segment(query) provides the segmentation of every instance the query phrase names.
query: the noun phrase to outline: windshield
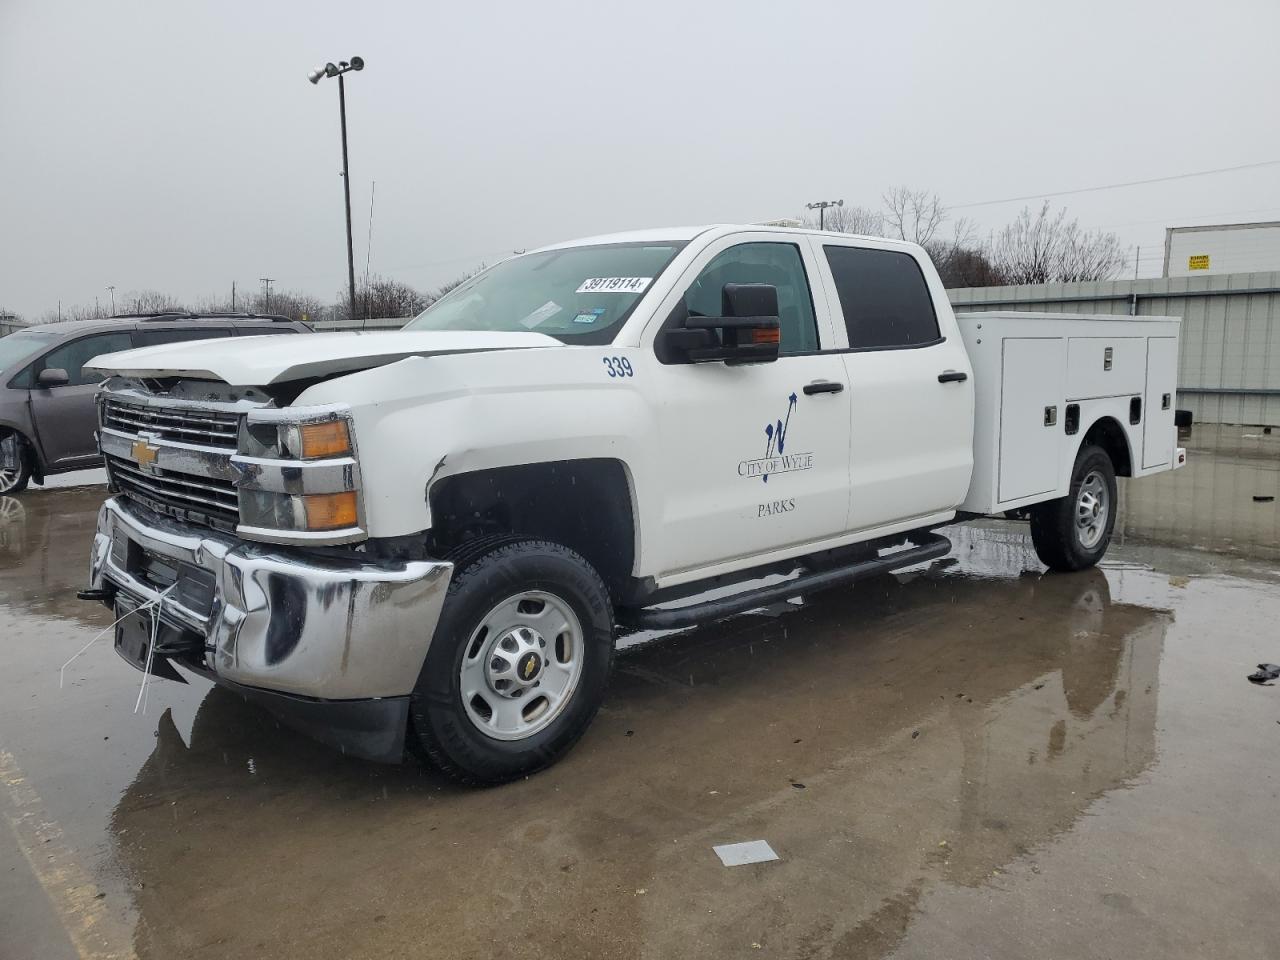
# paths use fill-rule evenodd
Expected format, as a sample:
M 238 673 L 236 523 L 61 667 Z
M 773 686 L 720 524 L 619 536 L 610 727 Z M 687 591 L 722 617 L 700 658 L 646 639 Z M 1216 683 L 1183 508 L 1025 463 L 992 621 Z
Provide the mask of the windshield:
M 406 330 L 531 331 L 544 333 L 570 343 L 596 344 L 609 343 L 640 297 L 684 245 L 680 242 L 628 243 L 575 247 L 523 255 L 499 264 L 457 287 L 407 324 Z
M 21 363 L 60 338 L 62 334 L 36 332 L 20 332 L 4 337 L 0 337 L 0 371 L 5 371 Z

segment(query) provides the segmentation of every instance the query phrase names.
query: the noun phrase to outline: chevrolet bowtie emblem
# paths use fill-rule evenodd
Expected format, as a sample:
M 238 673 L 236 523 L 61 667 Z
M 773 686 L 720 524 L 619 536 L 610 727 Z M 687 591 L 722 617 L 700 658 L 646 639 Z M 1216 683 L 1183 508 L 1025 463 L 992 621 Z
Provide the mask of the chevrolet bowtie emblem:
M 136 441 L 132 444 L 131 453 L 132 457 L 140 466 L 151 467 L 156 463 L 158 456 L 158 448 L 153 446 L 146 441 L 141 439 Z

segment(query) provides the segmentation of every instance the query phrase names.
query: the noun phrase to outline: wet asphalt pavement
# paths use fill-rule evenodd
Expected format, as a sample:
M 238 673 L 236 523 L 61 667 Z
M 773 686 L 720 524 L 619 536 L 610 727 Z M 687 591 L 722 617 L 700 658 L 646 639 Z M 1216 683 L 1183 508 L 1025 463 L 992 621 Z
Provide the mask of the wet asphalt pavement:
M 1127 486 L 1118 540 L 1102 569 L 1074 575 L 1043 575 L 1023 524 L 993 522 L 952 528 L 953 555 L 930 566 L 625 650 L 604 709 L 574 753 L 547 773 L 496 790 L 463 790 L 421 767 L 385 767 L 347 759 L 277 725 L 265 713 L 202 681 L 154 684 L 145 715 L 132 712 L 141 677 L 100 640 L 58 680 L 58 666 L 111 622 L 104 608 L 77 601 L 102 487 L 65 488 L 0 499 L 0 958 L 351 957 L 699 957 L 997 957 L 1280 957 L 1280 689 L 1245 682 L 1257 661 L 1280 662 L 1280 505 L 1254 497 L 1280 497 L 1280 438 L 1197 426 L 1186 470 Z M 726 869 L 711 846 L 763 838 L 780 860 Z

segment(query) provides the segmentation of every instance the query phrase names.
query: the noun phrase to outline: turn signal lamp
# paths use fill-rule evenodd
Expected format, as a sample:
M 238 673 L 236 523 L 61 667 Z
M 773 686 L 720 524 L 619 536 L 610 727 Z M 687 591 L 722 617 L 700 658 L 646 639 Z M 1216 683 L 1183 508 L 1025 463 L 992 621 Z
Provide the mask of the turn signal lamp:
M 300 457 L 307 460 L 347 455 L 351 453 L 352 448 L 347 419 L 337 419 L 303 424 L 299 427 Z
M 302 497 L 306 521 L 305 525 L 307 530 L 320 531 L 348 528 L 357 526 L 357 497 L 354 491 L 306 495 Z

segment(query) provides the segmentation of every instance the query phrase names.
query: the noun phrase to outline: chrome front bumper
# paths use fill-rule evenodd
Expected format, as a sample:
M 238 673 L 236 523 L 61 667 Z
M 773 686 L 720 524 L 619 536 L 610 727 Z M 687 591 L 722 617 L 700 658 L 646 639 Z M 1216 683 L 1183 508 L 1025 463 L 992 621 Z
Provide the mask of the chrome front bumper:
M 156 600 L 166 587 L 148 576 L 155 569 L 177 573 L 173 588 L 159 605 L 161 622 L 204 637 L 204 667 L 219 678 L 242 686 L 324 700 L 348 700 L 407 696 L 413 689 L 430 645 L 454 565 L 437 561 L 409 561 L 383 565 L 302 556 L 278 547 L 251 543 L 145 512 L 114 497 L 100 508 L 89 577 L 93 588 L 119 591 L 138 601 Z

